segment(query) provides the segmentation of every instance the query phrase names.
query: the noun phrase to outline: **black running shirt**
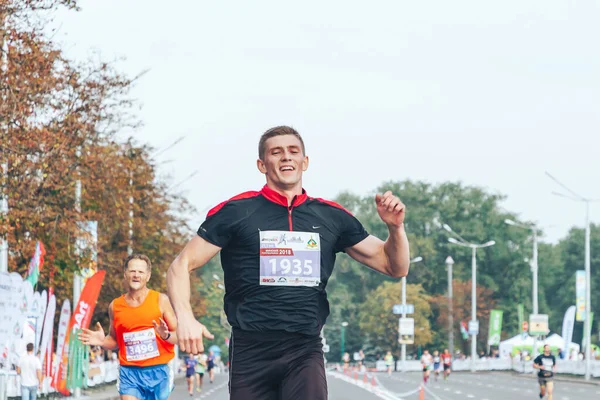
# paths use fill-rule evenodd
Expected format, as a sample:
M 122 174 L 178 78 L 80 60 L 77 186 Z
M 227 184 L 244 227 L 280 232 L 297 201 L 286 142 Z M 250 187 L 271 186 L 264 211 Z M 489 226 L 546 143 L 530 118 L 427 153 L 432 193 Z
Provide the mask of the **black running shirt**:
M 534 363 L 540 366 L 544 366 L 544 369 L 538 371 L 538 377 L 545 378 L 549 378 L 553 377 L 554 373 L 553 372 L 553 368 L 556 363 L 555 356 L 551 355 L 540 354 L 535 358 Z
M 329 306 L 325 289 L 333 270 L 337 253 L 355 245 L 368 237 L 368 233 L 359 221 L 339 204 L 321 199 L 308 197 L 305 191 L 293 199 L 292 206 L 288 206 L 287 198 L 265 186 L 258 192 L 245 192 L 218 205 L 208 212 L 207 217 L 198 230 L 198 235 L 207 241 L 221 248 L 220 256 L 224 274 L 225 287 L 224 308 L 231 327 L 249 331 L 284 331 L 318 336 L 329 314 Z

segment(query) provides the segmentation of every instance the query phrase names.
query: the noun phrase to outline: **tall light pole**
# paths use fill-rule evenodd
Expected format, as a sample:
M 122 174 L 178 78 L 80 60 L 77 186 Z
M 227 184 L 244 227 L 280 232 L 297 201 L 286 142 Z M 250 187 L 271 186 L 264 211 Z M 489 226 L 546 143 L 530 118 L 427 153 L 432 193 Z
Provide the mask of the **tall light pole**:
M 537 315 L 539 311 L 538 306 L 538 252 L 537 229 L 536 225 L 528 225 L 519 223 L 515 221 L 509 219 L 505 219 L 505 223 L 509 225 L 514 226 L 525 229 L 532 230 L 533 250 L 532 259 L 530 263 L 530 266 L 533 277 L 532 280 L 532 296 L 533 314 Z M 538 335 L 534 336 L 533 354 L 534 358 L 537 356 L 537 343 Z
M 591 316 L 591 277 L 590 254 L 590 229 L 589 206 L 591 202 L 598 202 L 600 199 L 593 199 L 585 198 L 576 193 L 569 188 L 549 173 L 545 172 L 547 176 L 569 193 L 569 195 L 552 191 L 552 194 L 572 200 L 584 203 L 586 212 L 585 227 L 585 254 L 584 258 L 585 272 L 585 308 L 584 331 L 585 357 L 585 379 L 589 380 L 591 376 Z
M 452 257 L 448 256 L 445 261 L 447 267 L 448 273 L 448 313 L 449 311 L 448 320 L 448 327 L 449 331 L 448 335 L 449 345 L 449 351 L 452 357 L 454 354 L 454 332 L 453 309 L 453 283 L 452 270 L 454 262 Z
M 8 219 L 8 160 L 1 160 L 2 179 L 0 183 L 0 219 Z M 7 35 L 5 21 L 0 21 L 3 24 L 2 29 L 2 50 L 2 56 L 0 70 L 2 72 L 2 76 L 7 76 L 8 66 L 8 42 L 5 38 Z M 8 272 L 8 233 L 5 235 L 0 235 L 0 272 Z M 5 143 L 8 136 L 8 124 L 5 122 L 2 123 L 2 136 L 6 138 Z M 5 101 L 4 94 L 2 100 Z M 6 221 L 5 225 L 9 225 Z
M 491 246 L 495 244 L 495 241 L 489 241 L 483 244 L 475 244 L 467 241 L 451 229 L 449 225 L 443 224 L 444 229 L 456 236 L 457 238 L 452 237 L 447 239 L 450 243 L 464 247 L 472 248 L 472 311 L 471 320 L 474 324 L 477 320 L 476 311 L 476 301 L 477 303 L 476 294 L 476 250 L 479 248 L 483 248 Z M 471 336 L 471 371 L 475 373 L 476 342 L 477 336 L 478 334 L 474 333 Z
M 402 318 L 406 318 L 407 315 L 406 310 L 406 275 L 402 279 Z M 405 371 L 406 353 L 406 344 L 401 344 L 401 352 L 402 370 Z M 422 261 L 422 257 L 418 256 L 411 260 L 410 259 L 410 264 L 417 263 Z
M 345 351 L 345 330 L 348 325 L 348 322 L 345 321 L 341 323 L 341 359 L 343 360 L 344 355 Z

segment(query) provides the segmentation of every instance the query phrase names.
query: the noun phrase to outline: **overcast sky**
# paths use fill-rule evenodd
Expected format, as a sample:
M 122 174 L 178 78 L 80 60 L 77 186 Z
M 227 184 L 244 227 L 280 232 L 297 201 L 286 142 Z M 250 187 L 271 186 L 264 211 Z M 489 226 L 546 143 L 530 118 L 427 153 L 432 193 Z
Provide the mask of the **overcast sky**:
M 547 230 L 546 240 L 556 242 L 574 225 L 584 226 L 585 206 L 549 194 L 558 188 L 543 172 L 549 171 L 583 196 L 600 199 L 600 1 L 539 0 L 469 1 L 246 1 L 231 2 L 128 0 L 80 0 L 82 12 L 60 12 L 54 24 L 60 28 L 53 39 L 63 43 L 69 57 L 82 60 L 91 56 L 105 60 L 124 58 L 117 67 L 131 76 L 148 69 L 131 94 L 143 105 L 139 115 L 145 126 L 134 134 L 138 140 L 160 149 L 184 134 L 185 140 L 159 157 L 161 161 L 174 159 L 160 168 L 175 184 L 197 169 L 198 174 L 178 187 L 200 212 L 189 220 L 195 229 L 210 207 L 242 191 L 259 189 L 265 178 L 256 170 L 257 142 L 262 131 L 279 124 L 293 125 L 303 136 L 312 162 L 303 182 L 309 195 L 330 198 L 345 190 L 364 195 L 386 180 L 460 181 L 509 196 L 502 206 L 542 225 L 555 225 Z M 590 208 L 592 221 L 600 222 L 600 202 Z

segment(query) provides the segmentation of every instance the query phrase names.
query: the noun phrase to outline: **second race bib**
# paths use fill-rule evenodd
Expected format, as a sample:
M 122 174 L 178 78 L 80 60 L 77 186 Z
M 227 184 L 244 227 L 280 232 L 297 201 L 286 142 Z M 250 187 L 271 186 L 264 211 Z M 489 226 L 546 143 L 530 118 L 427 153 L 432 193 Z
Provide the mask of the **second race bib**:
M 131 332 L 127 332 L 123 334 L 126 350 L 126 355 L 127 361 L 136 361 L 143 360 L 159 356 L 159 352 L 155 332 L 153 328 L 149 328 L 141 331 Z
M 318 286 L 320 282 L 320 274 L 321 270 L 320 261 L 320 238 L 318 233 L 309 232 L 281 231 L 260 231 L 260 285 L 293 286 Z

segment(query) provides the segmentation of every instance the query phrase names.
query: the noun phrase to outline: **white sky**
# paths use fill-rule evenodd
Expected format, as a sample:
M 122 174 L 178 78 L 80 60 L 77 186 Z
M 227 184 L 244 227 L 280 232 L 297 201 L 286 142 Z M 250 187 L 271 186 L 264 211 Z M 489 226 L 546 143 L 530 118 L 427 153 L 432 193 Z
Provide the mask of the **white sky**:
M 503 207 L 543 226 L 550 225 L 546 239 L 555 242 L 573 225 L 584 226 L 584 206 L 549 194 L 558 188 L 543 172 L 549 171 L 585 197 L 600 198 L 600 50 L 600 2 L 559 0 L 449 1 L 388 1 L 366 2 L 338 1 L 228 1 L 82 0 L 83 12 L 62 12 L 57 15 L 55 40 L 63 43 L 70 58 L 82 60 L 99 53 L 103 60 L 126 58 L 117 67 L 130 76 L 149 69 L 132 93 L 144 106 L 138 114 L 145 126 L 134 136 L 160 149 L 186 134 L 185 140 L 159 157 L 163 160 L 174 159 L 160 170 L 177 183 L 198 168 L 198 174 L 178 187 L 201 213 L 189 218 L 194 228 L 204 219 L 206 209 L 242 191 L 260 189 L 265 179 L 256 169 L 257 141 L 263 130 L 285 123 L 300 130 L 312 161 L 304 183 L 309 195 L 330 198 L 347 189 L 360 195 L 371 191 L 384 180 L 460 181 L 509 196 Z M 600 222 L 600 202 L 591 207 L 592 221 Z

